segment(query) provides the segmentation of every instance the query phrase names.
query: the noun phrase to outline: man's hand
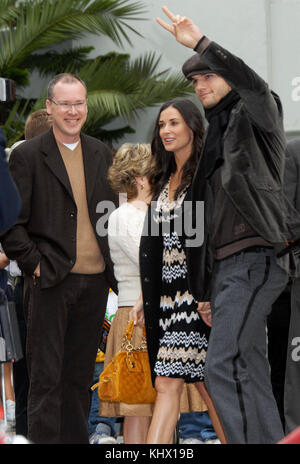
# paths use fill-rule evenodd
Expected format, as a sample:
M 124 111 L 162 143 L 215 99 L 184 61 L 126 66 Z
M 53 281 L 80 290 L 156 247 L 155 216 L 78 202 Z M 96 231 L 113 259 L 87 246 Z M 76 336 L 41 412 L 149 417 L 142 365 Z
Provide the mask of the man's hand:
M 40 263 L 39 263 L 36 268 L 33 274 L 35 277 L 40 277 Z
M 210 306 L 210 302 L 199 302 L 198 305 L 197 309 L 200 314 L 203 321 L 210 327 L 212 327 L 212 319 Z
M 174 24 L 170 25 L 164 21 L 159 18 L 156 18 L 157 23 L 165 29 L 174 35 L 177 41 L 186 47 L 194 49 L 197 44 L 201 39 L 203 35 L 198 27 L 194 23 L 191 19 L 178 15 L 174 15 L 165 5 L 162 8 L 163 11 Z
M 0 270 L 4 269 L 8 265 L 10 261 L 5 254 L 5 253 L 0 252 Z

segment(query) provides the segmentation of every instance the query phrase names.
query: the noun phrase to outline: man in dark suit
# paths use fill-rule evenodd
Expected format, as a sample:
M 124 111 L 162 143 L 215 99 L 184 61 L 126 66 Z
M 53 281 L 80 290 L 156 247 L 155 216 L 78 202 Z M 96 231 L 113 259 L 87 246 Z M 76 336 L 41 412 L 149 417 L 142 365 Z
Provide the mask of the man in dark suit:
M 107 171 L 111 163 L 112 156 L 108 147 L 98 140 L 85 135 L 81 131 L 87 117 L 87 97 L 85 84 L 77 77 L 71 74 L 59 74 L 49 83 L 46 104 L 48 113 L 52 116 L 53 126 L 49 131 L 23 143 L 13 150 L 10 160 L 10 171 L 18 187 L 23 204 L 17 224 L 2 237 L 2 244 L 8 258 L 16 260 L 25 277 L 25 309 L 27 320 L 27 358 L 30 381 L 28 404 L 28 438 L 35 443 L 88 443 L 89 388 L 91 384 L 99 339 L 105 312 L 109 287 L 116 289 L 108 247 L 104 212 L 116 205 L 116 199 L 107 182 Z

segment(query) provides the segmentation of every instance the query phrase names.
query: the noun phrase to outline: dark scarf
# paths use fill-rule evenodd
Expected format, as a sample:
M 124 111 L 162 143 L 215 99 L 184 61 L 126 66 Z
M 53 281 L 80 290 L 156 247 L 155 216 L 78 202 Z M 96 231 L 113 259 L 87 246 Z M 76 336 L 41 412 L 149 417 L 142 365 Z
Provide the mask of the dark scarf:
M 205 110 L 205 116 L 209 123 L 209 126 L 204 148 L 201 163 L 204 176 L 207 179 L 211 177 L 215 171 L 223 162 L 223 136 L 228 124 L 230 113 L 234 105 L 239 101 L 240 97 L 234 90 L 231 90 L 217 105 L 212 108 Z

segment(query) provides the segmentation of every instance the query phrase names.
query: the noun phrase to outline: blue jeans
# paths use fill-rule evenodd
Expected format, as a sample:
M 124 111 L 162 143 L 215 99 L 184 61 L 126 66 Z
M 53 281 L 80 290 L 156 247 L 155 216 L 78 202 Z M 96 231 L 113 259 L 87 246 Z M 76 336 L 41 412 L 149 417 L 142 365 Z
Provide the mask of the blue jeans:
M 88 424 L 88 429 L 89 437 L 94 432 L 96 427 L 99 423 L 108 425 L 111 431 L 110 435 L 114 437 L 117 434 L 116 425 L 117 418 L 113 417 L 103 417 L 99 416 L 99 405 L 100 403 L 98 395 L 97 389 L 95 389 L 92 394 L 90 411 L 89 415 Z M 98 383 L 100 373 L 102 372 L 104 367 L 104 363 L 103 362 L 99 363 L 95 363 L 95 369 L 94 373 L 93 384 Z M 108 431 L 107 427 L 103 427 L 103 431 Z
M 179 424 L 179 434 L 180 438 L 184 439 L 193 437 L 194 438 L 199 438 L 203 441 L 210 439 L 216 439 L 217 437 L 213 427 L 207 411 L 197 412 L 184 413 L 180 415 Z

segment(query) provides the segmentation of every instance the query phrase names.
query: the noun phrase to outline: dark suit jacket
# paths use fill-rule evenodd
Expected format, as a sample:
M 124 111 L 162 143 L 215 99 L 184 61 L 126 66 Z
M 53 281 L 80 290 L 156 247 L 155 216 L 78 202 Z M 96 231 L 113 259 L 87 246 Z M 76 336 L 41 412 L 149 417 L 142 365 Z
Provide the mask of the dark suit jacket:
M 17 261 L 20 268 L 25 274 L 31 276 L 39 262 L 41 266 L 41 288 L 53 287 L 67 276 L 76 261 L 76 255 L 77 208 L 67 173 L 51 128 L 51 130 L 23 143 L 14 149 L 10 159 L 10 170 L 19 190 L 22 201 L 22 208 L 17 224 L 4 235 L 1 239 L 4 250 L 9 258 Z M 116 282 L 113 276 L 113 268 L 109 253 L 107 233 L 100 235 L 96 232 L 97 222 L 104 220 L 108 209 L 97 210 L 98 202 L 108 201 L 112 203 L 104 205 L 112 212 L 117 200 L 107 181 L 107 172 L 112 160 L 112 155 L 108 147 L 99 140 L 82 134 L 81 139 L 83 155 L 89 215 L 102 253 L 106 264 L 106 273 L 109 285 L 116 291 Z

